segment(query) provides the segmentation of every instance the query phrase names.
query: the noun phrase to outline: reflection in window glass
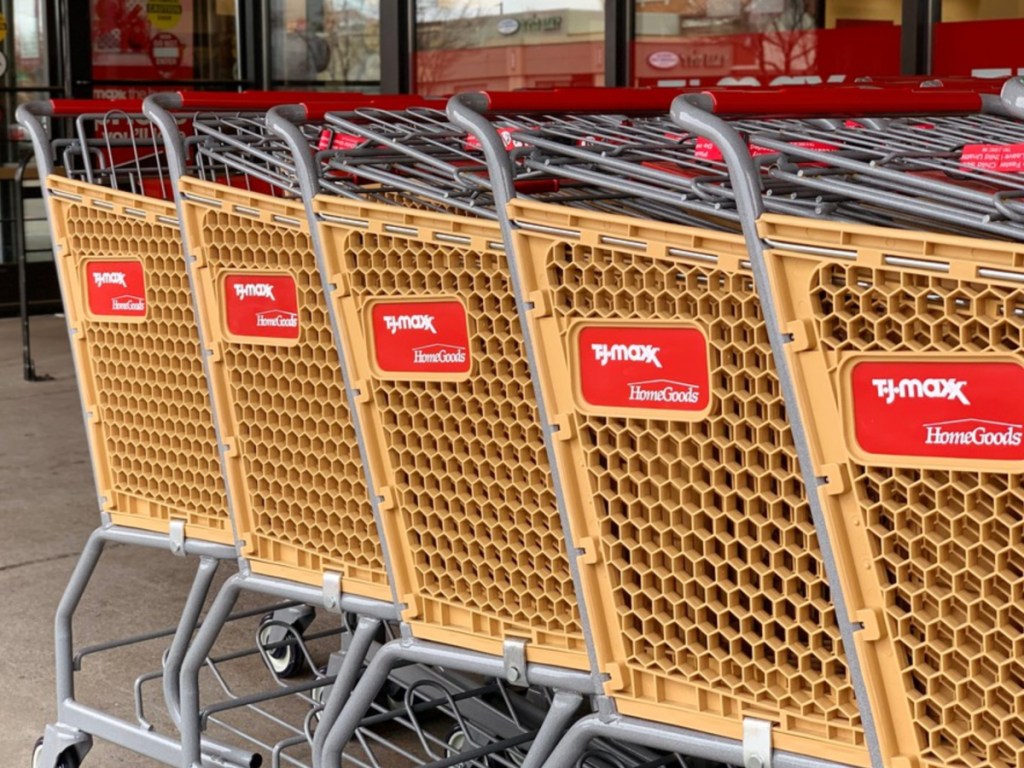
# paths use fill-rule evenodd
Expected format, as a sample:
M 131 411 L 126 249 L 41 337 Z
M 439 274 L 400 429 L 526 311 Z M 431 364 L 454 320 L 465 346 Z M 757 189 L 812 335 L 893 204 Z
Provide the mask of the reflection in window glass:
M 270 20 L 271 78 L 274 86 L 347 88 L 369 91 L 379 88 L 380 74 L 380 19 L 379 0 L 272 0 Z
M 1021 36 L 1024 31 L 1024 5 L 1014 0 L 943 0 L 941 7 L 942 22 L 936 25 L 934 31 L 932 73 L 941 76 L 974 76 L 1004 78 L 1024 73 L 1024 58 L 1019 51 Z
M 237 41 L 236 6 L 234 0 L 91 0 L 93 79 L 98 82 L 111 81 L 140 81 L 140 87 L 122 85 L 98 88 L 93 94 L 101 97 L 135 97 L 143 95 L 163 82 L 203 80 L 228 81 L 237 80 Z
M 643 85 L 697 86 L 719 84 L 763 85 L 827 81 L 840 82 L 860 75 L 898 75 L 900 63 L 900 33 L 885 3 L 833 0 L 826 17 L 824 0 L 637 0 L 636 33 L 633 64 L 634 82 Z
M 417 0 L 416 63 L 417 90 L 426 94 L 442 94 L 471 89 L 510 89 L 603 85 L 604 0 Z
M 46 8 L 44 0 L 14 0 L 14 23 L 13 27 L 17 86 L 22 87 L 49 85 L 49 77 L 45 31 Z

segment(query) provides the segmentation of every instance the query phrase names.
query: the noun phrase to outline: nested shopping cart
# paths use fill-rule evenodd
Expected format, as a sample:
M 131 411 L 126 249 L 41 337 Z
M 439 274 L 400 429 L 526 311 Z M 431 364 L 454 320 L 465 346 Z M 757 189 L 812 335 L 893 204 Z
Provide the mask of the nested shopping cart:
M 74 675 L 80 657 L 98 649 L 83 649 L 77 657 L 72 642 L 72 619 L 107 542 L 126 543 L 198 556 L 200 563 L 165 661 L 164 692 L 172 719 L 177 717 L 177 671 L 219 561 L 234 558 L 233 538 L 174 207 L 166 198 L 168 174 L 158 143 L 137 102 L 54 100 L 23 105 L 17 118 L 32 140 L 44 188 L 66 318 L 103 523 L 90 537 L 61 601 L 56 620 L 57 722 L 48 728 L 35 753 L 36 765 L 74 764 L 89 750 L 93 736 L 110 740 L 175 765 L 179 758 L 178 740 L 84 704 L 75 698 Z M 212 754 L 244 760 L 247 755 L 211 743 L 204 746 Z M 147 635 L 104 645 L 101 649 L 137 643 Z M 59 129 L 51 138 L 42 120 Z
M 171 110 L 181 110 L 180 96 L 166 94 L 149 99 L 144 110 L 163 132 L 181 223 L 216 415 L 216 423 L 245 569 L 225 584 L 192 648 L 208 649 L 183 666 L 183 741 L 186 766 L 199 760 L 199 670 L 243 588 L 366 617 L 349 646 L 352 674 L 383 619 L 394 613 L 382 549 L 363 480 L 357 439 L 349 417 L 339 363 L 325 319 L 302 202 L 295 199 L 294 176 L 285 153 L 269 139 L 262 114 L 198 114 L 190 136 L 181 135 Z M 303 661 L 300 647 L 286 630 L 271 636 L 282 646 L 267 655 L 272 667 L 285 674 Z M 296 747 L 304 743 L 305 723 L 293 732 Z M 344 685 L 333 686 L 343 696 Z
M 580 578 L 606 698 L 603 715 L 577 723 L 549 764 L 570 765 L 597 734 L 732 764 L 868 764 L 867 744 L 813 511 L 804 489 L 797 452 L 734 204 L 721 169 L 695 158 L 697 147 L 674 159 L 680 130 L 642 115 L 665 108 L 665 101 L 591 104 L 591 111 L 516 134 L 522 148 L 510 157 L 478 114 L 487 110 L 486 96 L 463 96 L 449 103 L 453 118 L 472 129 L 488 153 L 494 187 L 509 200 L 505 225 L 522 301 L 528 301 L 537 372 L 556 436 L 553 447 L 575 542 L 584 542 Z M 619 214 L 589 212 L 570 202 L 532 200 L 509 183 L 516 164 L 616 196 L 622 204 Z
M 382 544 L 366 479 L 358 423 L 345 405 L 356 399 L 345 377 L 349 363 L 334 344 L 291 154 L 260 117 L 211 115 L 196 117 L 194 135 L 170 146 L 172 169 L 191 169 L 175 176 L 198 310 L 204 324 L 218 424 L 247 571 L 225 585 L 188 654 L 182 673 L 185 758 L 197 760 L 202 716 L 198 700 L 198 668 L 218 635 L 220 622 L 242 589 L 285 595 L 345 611 L 354 629 L 322 709 L 310 710 L 291 738 L 277 744 L 274 752 L 296 763 L 298 751 L 308 744 L 318 765 L 319 745 L 377 639 L 390 635 L 380 631 L 381 619 L 399 619 L 388 576 L 387 550 Z M 513 736 L 508 748 L 524 741 L 517 711 L 510 710 L 501 685 L 414 668 L 396 676 L 377 709 L 358 726 L 367 761 L 383 747 L 410 761 L 433 762 L 456 742 L 466 745 Z M 303 155 L 347 140 L 306 114 L 296 127 Z M 360 104 L 382 107 L 422 103 L 418 99 L 354 96 L 333 96 L 334 108 Z M 169 144 L 174 135 L 173 118 L 160 104 L 178 105 L 172 96 L 147 101 L 147 113 L 165 129 Z M 403 743 L 388 743 L 377 731 L 400 721 L 408 735 Z M 442 714 L 452 725 L 452 734 L 434 735 L 422 721 Z M 309 682 L 311 692 L 329 685 L 322 677 Z
M 978 111 L 955 100 L 936 106 L 934 115 L 890 119 L 880 132 L 852 125 L 830 135 L 828 152 L 808 148 L 806 132 L 766 131 L 750 139 L 778 151 L 778 161 L 762 172 L 753 167 L 728 122 L 698 107 L 729 115 L 737 105 L 677 102 L 673 111 L 677 123 L 722 145 L 736 194 L 747 202 L 741 213 L 764 301 L 778 330 L 792 380 L 794 412 L 804 424 L 811 472 L 822 479 L 818 497 L 831 533 L 836 562 L 836 587 L 846 595 L 848 615 L 858 624 L 858 649 L 877 726 L 882 766 L 1019 766 L 1024 760 L 1024 716 L 1020 696 L 1024 670 L 1019 651 L 1024 628 L 1019 537 L 1022 521 L 1020 478 L 1024 421 L 1020 412 L 1022 263 L 1020 120 L 988 115 L 948 115 L 953 111 Z M 765 214 L 756 188 L 767 173 L 813 196 L 843 197 L 853 206 L 886 210 L 894 225 L 885 228 Z M 1009 83 L 1003 104 L 1015 111 L 1017 82 Z
M 144 713 L 141 692 L 147 682 L 161 677 L 171 720 L 179 719 L 178 670 L 219 560 L 236 558 L 232 530 L 178 224 L 162 143 L 137 102 L 60 101 L 28 105 L 18 113 L 34 144 L 45 184 L 66 313 L 104 523 L 89 541 L 57 612 L 58 720 L 35 750 L 37 765 L 54 765 L 82 758 L 95 734 L 175 766 L 180 760 L 179 740 L 156 732 Z M 73 616 L 107 541 L 145 545 L 200 556 L 197 574 L 176 631 L 154 632 L 74 651 L 71 632 Z M 135 685 L 136 725 L 74 699 L 74 673 L 84 656 L 162 637 L 172 638 L 161 672 L 141 675 Z M 219 111 L 271 106 L 281 97 L 250 93 L 234 101 L 229 94 L 184 97 L 183 106 Z M 204 745 L 204 753 L 245 765 L 253 760 L 252 752 L 225 748 L 211 742 Z M 190 113 L 176 114 L 179 131 L 192 132 Z M 271 615 L 287 617 L 295 608 L 282 607 Z M 57 129 L 52 141 L 43 124 L 44 119 Z
M 323 765 L 335 765 L 393 667 L 412 662 L 483 675 L 534 688 L 550 699 L 535 734 L 526 734 L 526 765 L 540 764 L 579 708 L 581 695 L 597 692 L 583 618 L 575 596 L 573 545 L 566 540 L 555 479 L 546 451 L 543 413 L 533 385 L 529 347 L 521 320 L 524 305 L 518 301 L 483 158 L 470 136 L 439 111 L 420 108 L 386 114 L 373 110 L 327 114 L 326 126 L 347 139 L 348 147 L 310 155 L 295 125 L 280 111 L 269 116 L 272 127 L 290 142 L 302 183 L 338 345 L 349 359 L 360 428 L 372 472 L 372 490 L 386 534 L 398 597 L 403 606 L 403 639 L 389 644 L 373 659 L 324 743 Z M 510 147 L 515 145 L 514 132 L 532 124 L 538 108 L 559 109 L 561 94 L 532 94 L 530 105 L 495 118 Z M 523 761 L 502 749 L 513 745 L 470 743 L 449 759 Z M 537 194 L 574 195 L 573 190 L 549 184 Z M 533 189 L 530 174 L 521 174 L 516 183 Z

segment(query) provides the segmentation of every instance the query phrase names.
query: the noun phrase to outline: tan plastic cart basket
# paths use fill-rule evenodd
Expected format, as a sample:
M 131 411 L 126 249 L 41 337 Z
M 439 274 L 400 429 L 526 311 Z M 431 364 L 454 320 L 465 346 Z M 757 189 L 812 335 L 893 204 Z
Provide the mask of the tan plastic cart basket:
M 365 395 L 358 405 L 374 467 L 400 600 L 409 606 L 406 616 L 416 636 L 501 656 L 504 639 L 526 638 L 528 660 L 584 670 L 588 665 L 571 576 L 510 279 L 497 225 L 481 220 L 320 195 L 314 203 L 322 218 L 323 254 L 346 347 L 351 350 L 357 389 Z
M 366 487 L 359 452 L 303 204 L 191 178 L 183 178 L 180 185 L 187 238 L 193 255 L 197 302 L 211 355 L 209 362 L 221 438 L 226 445 L 227 472 L 242 549 L 254 572 L 320 586 L 327 571 L 340 574 L 345 593 L 391 601 L 391 595 L 381 545 Z
M 605 688 L 623 714 L 738 739 L 746 716 L 773 722 L 776 749 L 858 766 L 870 762 L 824 568 L 770 351 L 769 341 L 741 237 L 516 199 L 510 206 L 524 294 L 535 304 L 532 332 L 546 401 L 562 439 L 555 444 L 575 541 L 583 550 L 581 578 L 601 671 L 611 676 Z
M 792 365 L 818 475 L 830 478 L 822 494 L 851 617 L 865 626 L 857 638 L 887 767 L 898 768 L 964 766 L 1019 768 L 1024 764 L 1024 494 L 1022 487 L 1024 414 L 1024 245 L 767 215 L 760 222 L 760 234 L 776 246 L 766 254 L 783 330 L 793 334 Z
M 64 307 L 75 351 L 74 358 L 85 414 L 98 490 L 103 509 L 117 525 L 167 533 L 170 520 L 184 520 L 186 536 L 222 543 L 233 543 L 216 439 L 175 207 L 172 203 L 51 175 L 46 181 L 57 263 L 64 294 Z

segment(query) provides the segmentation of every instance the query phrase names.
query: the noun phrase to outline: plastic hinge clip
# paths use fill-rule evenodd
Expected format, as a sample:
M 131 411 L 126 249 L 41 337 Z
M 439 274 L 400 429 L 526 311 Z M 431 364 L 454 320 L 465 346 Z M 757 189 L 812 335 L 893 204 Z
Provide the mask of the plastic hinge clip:
M 558 441 L 567 441 L 572 439 L 574 435 L 571 418 L 569 414 L 558 414 L 551 420 L 551 429 L 552 437 Z
M 604 689 L 607 694 L 613 695 L 618 692 L 625 690 L 627 679 L 623 665 L 618 663 L 609 663 L 604 665 L 603 671 L 606 678 L 604 685 Z
M 846 465 L 833 463 L 822 466 L 822 481 L 821 486 L 826 495 L 833 496 L 837 496 L 847 492 L 850 487 L 848 470 Z
M 176 556 L 183 557 L 185 554 L 185 521 L 181 520 L 173 519 L 169 521 L 168 540 L 170 551 Z
M 786 327 L 786 333 L 789 337 L 788 350 L 795 353 L 805 351 L 812 348 L 816 345 L 815 332 L 812 323 L 806 320 L 800 320 L 789 323 Z
M 503 644 L 503 660 L 505 677 L 508 682 L 514 685 L 523 686 L 527 685 L 526 649 L 528 640 L 520 638 L 506 638 Z
M 348 278 L 343 273 L 336 273 L 330 277 L 328 289 L 331 297 L 347 297 L 350 293 L 350 287 Z
M 880 618 L 878 610 L 868 608 L 857 611 L 855 615 L 855 622 L 861 626 L 858 638 L 864 642 L 876 642 L 883 639 L 883 623 Z
M 342 577 L 340 573 L 329 571 L 325 571 L 323 575 L 323 604 L 326 609 L 331 612 L 340 612 L 340 603 L 342 591 Z
M 401 612 L 401 618 L 404 623 L 420 617 L 421 613 L 418 600 L 414 594 L 406 594 L 402 601 L 406 606 Z
M 579 563 L 583 565 L 596 565 L 599 561 L 599 551 L 596 543 L 593 537 L 585 537 L 578 540 Z
M 548 317 L 552 314 L 551 301 L 550 296 L 547 291 L 540 290 L 529 293 L 528 301 L 532 305 L 529 312 L 532 317 L 537 318 L 543 318 Z
M 773 759 L 772 734 L 773 724 L 768 721 L 752 718 L 744 718 L 743 723 L 743 768 L 771 768 Z

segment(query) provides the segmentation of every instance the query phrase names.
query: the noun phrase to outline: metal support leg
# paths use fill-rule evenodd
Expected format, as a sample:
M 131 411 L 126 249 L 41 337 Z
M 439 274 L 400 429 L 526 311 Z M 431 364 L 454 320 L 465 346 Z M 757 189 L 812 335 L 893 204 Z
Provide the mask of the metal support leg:
M 354 734 L 361 720 L 369 710 L 377 694 L 381 690 L 394 666 L 402 661 L 401 651 L 398 643 L 392 642 L 383 646 L 367 666 L 361 678 L 352 691 L 347 702 L 329 728 L 326 737 L 322 740 L 323 750 L 317 767 L 341 765 L 341 752 Z
M 221 561 L 217 558 L 202 556 L 182 614 L 166 656 L 163 671 L 163 692 L 167 710 L 174 724 L 180 729 L 181 719 L 180 688 L 180 672 L 192 635 L 199 623 L 201 613 Z M 243 763 L 250 759 L 250 754 L 204 738 L 202 742 L 202 754 L 237 763 Z
M 163 692 L 168 713 L 175 725 L 180 726 L 180 671 L 192 634 L 199 623 L 200 615 L 220 562 L 214 558 L 202 557 L 200 561 L 195 578 L 164 663 Z
M 600 737 L 612 741 L 667 752 L 674 752 L 686 757 L 702 759 L 727 765 L 744 765 L 744 745 L 741 741 L 643 720 L 614 716 L 607 720 L 592 714 L 576 722 L 546 760 L 543 768 L 567 768 L 575 765 L 593 740 Z M 823 758 L 815 758 L 778 751 L 774 753 L 770 768 L 842 768 L 838 764 Z
M 576 765 L 587 749 L 591 741 L 599 735 L 601 722 L 594 715 L 582 719 L 567 731 L 543 764 L 543 768 L 566 768 Z
M 382 622 L 378 619 L 369 617 L 361 617 L 346 648 L 343 662 L 325 703 L 313 742 L 313 768 L 321 768 L 324 764 L 321 758 L 325 741 L 334 723 L 340 714 L 359 678 L 360 670 Z
M 74 698 L 74 676 L 73 617 L 95 570 L 106 543 L 105 530 L 97 529 L 90 536 L 77 563 L 58 606 L 55 619 L 56 688 L 58 705 L 67 700 Z
M 55 653 L 58 708 L 57 723 L 46 727 L 41 758 L 42 766 L 54 766 L 61 755 L 71 749 L 82 759 L 92 746 L 92 733 L 167 764 L 178 763 L 179 744 L 150 730 L 76 702 L 74 689 L 75 659 L 73 636 L 73 618 L 108 541 L 131 543 L 160 548 L 168 547 L 166 536 L 106 526 L 96 530 L 91 534 L 75 567 L 57 609 L 55 620 Z M 214 574 L 217 558 L 209 554 L 200 555 L 200 565 L 186 604 L 186 613 L 195 612 L 191 617 L 185 616 L 179 625 L 172 647 L 181 642 L 187 645 Z M 235 765 L 249 765 L 253 754 L 208 743 L 205 747 L 215 759 L 223 758 Z M 197 547 L 201 550 L 208 547 L 201 543 Z
M 441 666 L 448 670 L 462 671 L 490 677 L 504 677 L 506 664 L 502 658 L 417 640 L 397 640 L 384 645 L 370 662 L 323 742 L 321 766 L 339 765 L 342 751 L 351 738 L 393 669 L 400 664 L 419 663 Z M 527 665 L 524 683 L 530 685 L 542 685 L 556 690 L 590 694 L 596 693 L 591 676 L 587 673 L 540 665 Z M 565 717 L 561 704 L 555 717 Z M 550 737 L 545 734 L 545 744 Z
M 554 696 L 549 710 L 520 768 L 541 768 L 569 728 L 573 718 L 579 710 L 583 697 L 577 692 L 557 691 Z
M 199 768 L 201 764 L 201 734 L 199 690 L 199 673 L 239 597 L 240 583 L 245 578 L 237 573 L 227 580 L 213 603 L 183 660 L 180 677 L 180 729 L 182 741 L 182 767 L 187 768 Z

